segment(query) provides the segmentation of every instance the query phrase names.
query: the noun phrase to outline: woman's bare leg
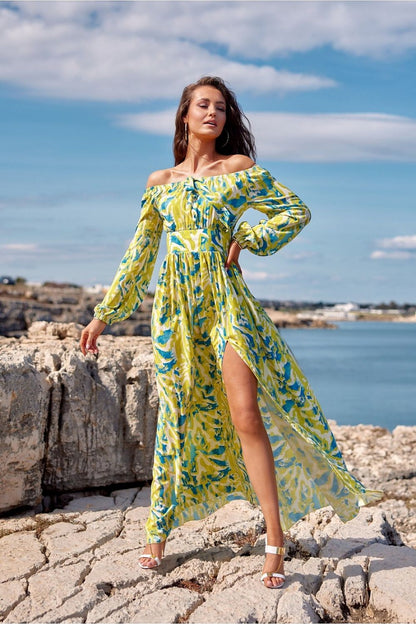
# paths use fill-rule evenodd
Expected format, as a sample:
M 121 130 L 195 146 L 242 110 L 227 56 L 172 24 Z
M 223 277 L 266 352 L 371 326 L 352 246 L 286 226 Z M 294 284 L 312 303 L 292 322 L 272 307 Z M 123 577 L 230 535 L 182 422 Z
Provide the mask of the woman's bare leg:
M 268 544 L 275 546 L 283 546 L 283 532 L 281 528 L 274 460 L 270 443 L 260 412 L 257 401 L 257 379 L 250 369 L 235 351 L 227 342 L 223 359 L 223 369 L 222 373 L 232 420 L 240 439 L 245 465 L 254 490 L 258 498 L 266 523 Z M 280 555 L 267 554 L 263 571 L 283 573 L 283 559 Z M 265 584 L 269 586 L 283 584 L 282 578 L 265 578 Z

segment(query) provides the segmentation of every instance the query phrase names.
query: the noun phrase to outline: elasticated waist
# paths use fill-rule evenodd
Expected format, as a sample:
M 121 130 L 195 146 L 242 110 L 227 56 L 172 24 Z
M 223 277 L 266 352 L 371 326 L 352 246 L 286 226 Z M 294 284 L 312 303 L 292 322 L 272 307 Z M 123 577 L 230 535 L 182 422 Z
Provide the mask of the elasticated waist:
M 167 233 L 167 249 L 168 253 L 204 252 L 215 251 L 225 252 L 228 248 L 231 237 L 231 230 L 217 227 L 218 228 L 212 228 L 192 229 L 171 231 Z

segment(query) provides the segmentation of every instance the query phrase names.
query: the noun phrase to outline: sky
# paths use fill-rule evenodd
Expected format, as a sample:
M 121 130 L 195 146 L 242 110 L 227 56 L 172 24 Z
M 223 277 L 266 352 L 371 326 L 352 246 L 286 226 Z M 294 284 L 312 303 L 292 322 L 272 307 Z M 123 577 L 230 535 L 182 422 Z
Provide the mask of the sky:
M 66 281 L 82 285 L 110 284 L 138 221 L 141 198 L 150 172 L 173 165 L 172 146 L 174 115 L 183 87 L 207 74 L 218 75 L 227 81 L 251 123 L 257 146 L 257 162 L 299 195 L 311 210 L 312 220 L 299 236 L 275 255 L 262 258 L 244 250 L 239 257 L 245 279 L 256 298 L 337 302 L 416 302 L 416 78 L 416 2 L 256 1 L 125 2 L 119 1 L 0 2 L 0 275 L 23 276 L 30 281 Z M 154 289 L 166 246 L 163 237 L 150 289 Z M 249 209 L 242 218 L 254 224 L 265 216 Z

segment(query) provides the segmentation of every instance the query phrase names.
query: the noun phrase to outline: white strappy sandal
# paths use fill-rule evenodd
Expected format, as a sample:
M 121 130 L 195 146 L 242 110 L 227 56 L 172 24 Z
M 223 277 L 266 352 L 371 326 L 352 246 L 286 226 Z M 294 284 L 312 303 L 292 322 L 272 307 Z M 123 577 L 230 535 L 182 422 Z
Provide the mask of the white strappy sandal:
M 156 563 L 156 565 L 152 566 L 145 565 L 139 562 L 138 562 L 140 567 L 146 569 L 152 569 L 157 567 L 161 564 L 161 560 L 164 557 L 160 558 L 151 554 L 152 553 L 144 553 L 139 556 L 139 559 L 144 558 L 149 559 L 153 559 Z
M 264 586 L 270 589 L 279 589 L 283 586 L 286 579 L 284 575 L 280 573 L 276 572 L 266 572 L 262 574 L 262 575 L 260 580 Z M 284 546 L 279 547 L 273 546 L 267 544 L 267 534 L 266 536 L 265 553 L 276 554 L 281 556 L 283 561 L 285 550 Z M 284 581 L 279 585 L 275 585 L 269 586 L 264 584 L 264 578 L 270 578 L 272 577 L 279 578 Z M 282 560 L 278 568 L 279 570 Z
M 152 569 L 158 567 L 161 563 L 161 559 L 156 556 L 151 555 L 151 554 L 146 553 L 139 556 L 140 560 L 142 558 L 154 559 L 155 560 L 157 565 L 153 566 L 148 566 L 138 562 L 140 567 L 146 569 Z

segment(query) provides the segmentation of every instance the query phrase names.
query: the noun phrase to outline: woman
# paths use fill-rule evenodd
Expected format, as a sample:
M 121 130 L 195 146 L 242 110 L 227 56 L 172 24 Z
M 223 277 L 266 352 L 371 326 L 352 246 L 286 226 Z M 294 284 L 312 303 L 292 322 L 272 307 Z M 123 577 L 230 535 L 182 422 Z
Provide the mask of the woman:
M 98 353 L 96 340 L 107 324 L 126 319 L 143 300 L 151 277 L 163 228 L 167 233 L 168 252 L 161 267 L 152 310 L 152 334 L 159 402 L 150 512 L 146 525 L 147 543 L 138 563 L 147 569 L 159 565 L 170 530 L 186 521 L 202 518 L 229 501 L 241 497 L 261 506 L 267 530 L 265 563 L 261 580 L 270 589 L 283 586 L 283 531 L 311 510 L 330 504 L 344 521 L 355 516 L 359 506 L 377 498 L 379 494 L 369 491 L 348 472 L 321 409 L 293 355 L 266 314 L 247 287 L 240 270 L 239 257 L 242 248 L 262 256 L 274 253 L 298 234 L 311 218 L 305 203 L 254 162 L 254 142 L 234 95 L 219 77 L 205 77 L 185 88 L 177 111 L 174 144 L 175 166 L 151 173 L 143 198 L 140 218 L 133 238 L 104 301 L 95 307 L 95 317 L 83 331 L 80 344 L 83 353 Z M 247 208 L 256 208 L 268 217 L 252 228 L 246 221 L 234 226 Z

